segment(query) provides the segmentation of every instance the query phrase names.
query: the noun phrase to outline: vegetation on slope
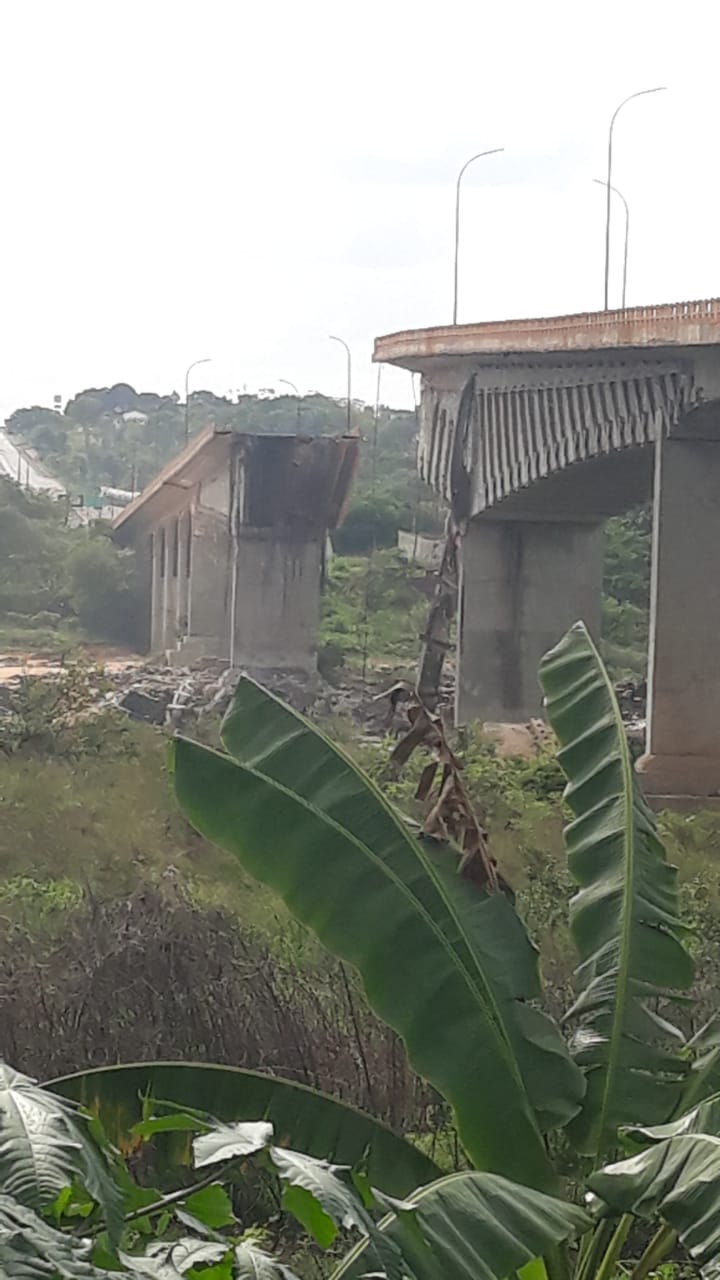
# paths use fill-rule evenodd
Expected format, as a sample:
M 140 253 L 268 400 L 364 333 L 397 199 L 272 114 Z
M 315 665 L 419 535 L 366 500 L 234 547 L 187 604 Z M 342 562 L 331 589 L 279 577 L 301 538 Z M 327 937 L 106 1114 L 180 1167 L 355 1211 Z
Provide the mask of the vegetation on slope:
M 119 551 L 110 541 L 106 528 L 70 529 L 67 522 L 68 510 L 65 502 L 27 493 L 10 480 L 0 476 L 0 645 L 12 647 L 66 648 L 84 632 L 97 638 L 110 637 L 120 641 L 132 639 L 141 602 L 134 576 L 134 554 L 130 551 Z

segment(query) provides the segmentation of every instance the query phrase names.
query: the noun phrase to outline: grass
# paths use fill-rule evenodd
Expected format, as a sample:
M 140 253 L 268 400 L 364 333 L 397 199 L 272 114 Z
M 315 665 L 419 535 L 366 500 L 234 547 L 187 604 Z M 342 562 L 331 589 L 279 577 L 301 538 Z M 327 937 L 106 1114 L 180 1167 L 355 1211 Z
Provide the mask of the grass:
M 130 893 L 140 884 L 160 885 L 174 880 L 202 909 L 224 908 L 265 937 L 287 963 L 314 962 L 318 948 L 290 923 L 287 914 L 269 892 L 246 878 L 233 857 L 206 843 L 189 828 L 177 810 L 167 766 L 167 739 L 162 732 L 112 713 L 103 722 L 84 722 L 56 711 L 43 683 L 30 682 L 23 706 L 28 733 L 19 748 L 13 739 L 0 769 L 0 915 L 45 930 L 56 926 L 85 890 L 106 899 Z M 562 778 L 549 742 L 533 760 L 503 760 L 475 729 L 459 732 L 456 743 L 465 761 L 465 783 L 490 832 L 491 846 L 505 876 L 517 890 L 519 908 L 541 952 L 551 1005 L 565 1008 L 574 959 L 568 928 L 568 902 L 572 892 L 563 845 Z M 374 664 L 414 665 L 427 609 L 423 576 L 391 552 L 379 552 L 372 560 L 336 556 L 323 606 L 322 638 L 351 668 L 360 664 L 368 592 L 368 646 Z M 700 969 L 701 1013 L 714 1011 L 720 970 L 720 817 L 708 812 L 688 818 L 665 814 L 660 822 L 670 860 L 679 864 L 682 893 Z M 324 729 L 344 743 L 399 807 L 415 817 L 421 816 L 413 796 L 423 761 L 416 755 L 399 780 L 387 781 L 386 768 L 391 743 L 369 746 L 358 743 L 356 726 L 337 716 Z M 69 669 L 72 711 L 96 679 L 91 669 L 79 664 Z M 217 743 L 217 725 L 205 720 L 197 728 L 206 742 Z
M 139 883 L 161 883 L 169 876 L 184 885 L 197 905 L 228 908 L 269 938 L 288 938 L 288 918 L 271 893 L 246 877 L 233 857 L 196 836 L 176 807 L 167 765 L 167 738 L 158 730 L 123 720 L 120 736 L 102 735 L 99 748 L 82 754 L 38 756 L 19 752 L 4 759 L 0 776 L 0 903 L 3 914 L 46 919 L 74 903 L 77 892 L 87 889 L 103 897 L 131 893 Z M 549 744 L 533 760 L 502 759 L 477 731 L 464 731 L 457 739 L 465 761 L 465 781 L 472 799 L 488 825 L 494 855 L 518 893 L 521 910 L 539 947 L 551 984 L 562 987 L 569 982 L 572 960 L 567 924 L 567 904 L 572 892 L 563 845 L 562 777 Z M 678 864 L 684 899 L 691 922 L 697 924 L 696 949 L 705 965 L 720 939 L 720 818 L 712 812 L 688 817 L 664 814 L 660 824 L 670 860 Z M 417 754 L 399 779 L 389 783 L 385 775 L 390 743 L 368 746 L 346 741 L 359 763 L 382 784 L 390 799 L 411 816 L 422 816 L 413 796 L 423 761 Z M 303 946 L 295 936 L 278 944 L 295 952 Z
M 77 629 L 67 625 L 62 625 L 56 628 L 45 625 L 33 625 L 29 619 L 23 623 L 4 621 L 0 618 L 0 653 L 30 654 L 34 657 L 43 657 L 54 656 L 74 650 L 82 638 Z
M 285 928 L 285 913 L 268 891 L 246 877 L 233 857 L 204 841 L 189 827 L 177 810 L 167 766 L 167 738 L 149 726 L 132 724 L 122 746 L 78 757 L 39 760 L 33 755 L 18 753 L 3 760 L 0 776 L 0 902 L 3 915 L 21 915 L 25 921 L 49 919 L 52 911 L 73 905 L 75 893 L 88 890 L 95 896 L 110 897 L 131 893 L 141 883 L 160 883 L 167 877 L 179 879 L 196 902 L 210 908 L 226 905 L 269 937 Z

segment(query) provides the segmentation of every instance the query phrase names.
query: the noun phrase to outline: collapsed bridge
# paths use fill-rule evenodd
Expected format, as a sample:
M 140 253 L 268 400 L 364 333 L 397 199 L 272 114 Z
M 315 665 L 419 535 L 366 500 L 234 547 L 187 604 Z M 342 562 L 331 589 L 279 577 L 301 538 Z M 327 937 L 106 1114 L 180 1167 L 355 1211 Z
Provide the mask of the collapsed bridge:
M 419 473 L 447 500 L 462 531 L 458 642 L 457 720 L 523 721 L 541 713 L 538 660 L 568 626 L 581 617 L 597 637 L 600 626 L 603 521 L 653 497 L 654 525 L 648 677 L 648 754 L 641 763 L 650 795 L 705 803 L 720 795 L 720 577 L 714 559 L 720 540 L 720 299 L 559 317 L 413 330 L 376 339 L 374 358 L 422 374 Z

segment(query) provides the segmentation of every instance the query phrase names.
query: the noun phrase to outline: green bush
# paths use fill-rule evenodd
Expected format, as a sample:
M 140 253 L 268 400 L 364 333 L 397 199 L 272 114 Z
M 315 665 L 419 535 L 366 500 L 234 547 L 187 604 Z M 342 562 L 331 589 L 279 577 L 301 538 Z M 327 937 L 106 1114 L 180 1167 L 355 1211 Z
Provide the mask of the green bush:
M 131 642 L 135 638 L 143 605 L 143 595 L 136 571 L 134 551 L 118 549 L 103 533 L 97 533 L 75 547 L 69 555 L 67 565 L 69 603 L 80 622 L 90 633 L 108 638 Z

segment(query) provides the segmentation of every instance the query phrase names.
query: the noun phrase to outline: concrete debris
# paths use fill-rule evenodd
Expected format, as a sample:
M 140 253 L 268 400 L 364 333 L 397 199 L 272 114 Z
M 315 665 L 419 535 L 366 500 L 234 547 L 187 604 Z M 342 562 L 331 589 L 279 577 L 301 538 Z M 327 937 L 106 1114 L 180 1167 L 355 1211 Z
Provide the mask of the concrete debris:
M 635 682 L 628 680 L 615 685 L 615 691 L 623 719 L 627 721 L 645 717 L 646 713 L 647 693 L 647 685 L 646 681 Z
M 144 720 L 150 723 L 160 725 L 165 724 L 165 718 L 171 695 L 165 694 L 159 697 L 151 695 L 141 689 L 131 688 L 121 695 L 118 705 L 130 713 L 133 717 Z
M 395 737 L 406 729 L 404 712 L 412 696 L 412 684 L 402 678 L 402 673 L 388 665 L 365 680 L 351 672 L 343 672 L 341 683 L 331 685 L 316 673 L 262 669 L 230 670 L 225 660 L 201 657 L 188 667 L 115 662 L 103 668 L 102 688 L 97 687 L 97 711 L 116 706 L 133 718 L 174 731 L 187 729 L 193 722 L 207 716 L 221 718 L 228 707 L 241 674 L 250 676 L 296 710 L 317 720 L 333 718 L 354 724 L 360 743 L 379 744 L 389 735 Z M 485 725 L 488 737 L 501 755 L 533 755 L 547 730 L 538 719 L 525 725 Z M 645 737 L 645 683 L 624 682 L 615 689 L 634 755 L 642 753 Z M 455 692 L 453 670 L 447 668 L 438 691 L 437 713 L 448 728 L 452 724 Z M 19 671 L 0 680 L 0 716 L 11 714 L 13 695 L 21 677 Z M 62 671 L 61 661 L 44 665 L 40 678 L 51 679 Z M 36 675 L 32 669 L 23 674 Z
M 301 672 L 258 669 L 232 670 L 223 661 L 203 659 L 187 668 L 146 666 L 113 673 L 114 691 L 109 701 L 133 717 L 177 730 L 204 716 L 221 717 L 227 709 L 238 681 L 242 675 L 250 676 L 299 712 L 321 718 L 333 715 L 353 717 L 374 740 L 381 741 L 388 728 L 387 702 L 375 698 L 376 687 L 349 675 L 340 687 L 329 684 L 318 675 Z

